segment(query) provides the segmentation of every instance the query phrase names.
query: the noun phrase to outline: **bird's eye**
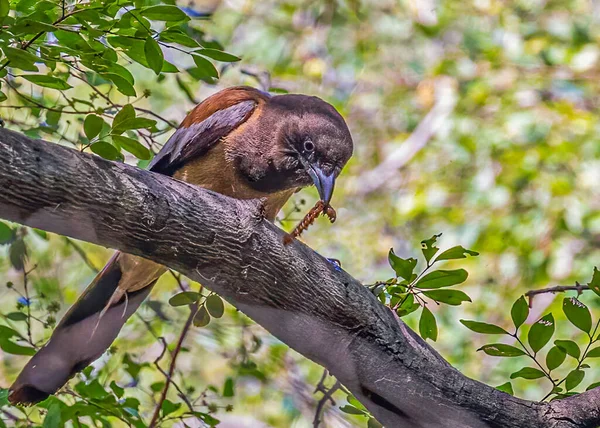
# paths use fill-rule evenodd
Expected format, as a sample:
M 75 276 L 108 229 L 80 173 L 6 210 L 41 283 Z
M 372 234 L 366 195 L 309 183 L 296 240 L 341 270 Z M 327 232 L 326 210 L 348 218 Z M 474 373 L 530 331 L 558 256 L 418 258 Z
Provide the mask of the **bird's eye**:
M 307 152 L 311 152 L 315 149 L 314 144 L 311 140 L 306 140 L 304 143 L 304 150 Z

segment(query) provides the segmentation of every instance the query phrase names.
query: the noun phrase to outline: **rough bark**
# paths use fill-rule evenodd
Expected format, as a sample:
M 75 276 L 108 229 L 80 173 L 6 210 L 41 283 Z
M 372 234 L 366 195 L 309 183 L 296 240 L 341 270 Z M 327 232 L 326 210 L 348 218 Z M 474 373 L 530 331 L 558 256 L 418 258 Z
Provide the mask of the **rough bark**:
M 124 164 L 113 162 L 0 129 L 0 217 L 13 221 L 145 257 L 173 268 L 217 292 L 295 350 L 327 368 L 387 427 L 504 427 L 534 428 L 547 427 L 594 427 L 600 424 L 600 388 L 579 395 L 547 403 L 537 403 L 516 398 L 462 375 L 385 307 L 360 283 L 299 241 L 283 246 L 283 232 L 261 217 L 260 201 L 239 201 Z

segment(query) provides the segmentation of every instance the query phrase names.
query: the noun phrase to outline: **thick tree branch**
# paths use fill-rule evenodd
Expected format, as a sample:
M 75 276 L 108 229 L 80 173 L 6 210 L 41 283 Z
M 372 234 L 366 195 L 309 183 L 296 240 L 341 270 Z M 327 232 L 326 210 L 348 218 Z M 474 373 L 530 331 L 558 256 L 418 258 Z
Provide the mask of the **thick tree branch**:
M 553 428 L 594 427 L 600 424 L 600 388 L 550 403 L 536 403 L 516 398 L 463 376 L 379 302 L 364 286 L 343 271 L 339 272 L 325 259 L 300 242 L 283 245 L 283 232 L 262 217 L 258 201 L 238 201 L 124 164 L 114 163 L 53 144 L 37 141 L 7 130 L 0 130 L 0 217 L 17 222 L 145 257 L 177 270 L 217 292 L 294 349 L 325 367 L 344 385 L 388 428 L 451 427 Z

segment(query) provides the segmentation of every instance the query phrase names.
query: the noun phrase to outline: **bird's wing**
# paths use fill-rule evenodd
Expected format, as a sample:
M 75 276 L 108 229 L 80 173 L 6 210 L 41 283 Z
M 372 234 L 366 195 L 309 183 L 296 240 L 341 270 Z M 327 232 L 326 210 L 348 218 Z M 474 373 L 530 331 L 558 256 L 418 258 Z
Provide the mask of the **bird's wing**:
M 106 266 L 67 313 L 55 329 L 49 342 L 29 361 L 10 389 L 9 400 L 13 403 L 35 403 L 54 393 L 74 375 L 100 356 L 111 344 L 126 321 L 142 303 L 165 268 L 150 261 L 126 254 L 116 253 Z M 269 95 L 251 88 L 239 87 L 224 90 L 206 99 L 192 111 L 150 164 L 151 171 L 171 175 L 191 161 L 202 156 L 224 137 L 251 117 L 259 105 L 268 99 Z M 191 183 L 202 186 L 204 183 Z
M 250 118 L 260 104 L 266 101 L 271 96 L 261 91 L 247 87 L 234 87 L 222 91 L 206 99 L 187 115 L 181 125 L 151 162 L 149 166 L 149 170 L 163 174 L 171 175 L 185 164 L 203 155 L 228 134 Z

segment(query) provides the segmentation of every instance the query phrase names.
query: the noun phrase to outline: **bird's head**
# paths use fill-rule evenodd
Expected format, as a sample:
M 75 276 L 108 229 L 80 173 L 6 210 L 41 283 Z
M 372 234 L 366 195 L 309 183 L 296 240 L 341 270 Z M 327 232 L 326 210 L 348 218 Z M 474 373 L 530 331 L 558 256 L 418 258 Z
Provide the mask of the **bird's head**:
M 318 190 L 321 200 L 328 204 L 333 194 L 335 180 L 353 153 L 353 143 L 349 130 L 344 120 L 334 107 L 317 97 L 303 95 L 288 94 L 272 97 L 266 102 L 257 122 L 262 138 L 275 141 L 260 157 L 262 161 L 254 164 L 257 174 L 254 186 L 266 190 L 279 190 L 306 187 L 314 184 Z

